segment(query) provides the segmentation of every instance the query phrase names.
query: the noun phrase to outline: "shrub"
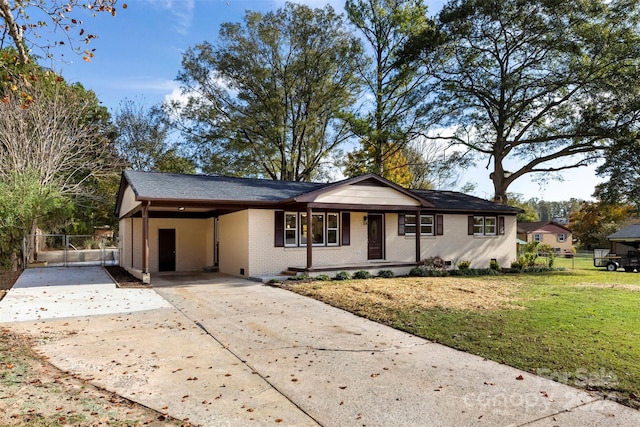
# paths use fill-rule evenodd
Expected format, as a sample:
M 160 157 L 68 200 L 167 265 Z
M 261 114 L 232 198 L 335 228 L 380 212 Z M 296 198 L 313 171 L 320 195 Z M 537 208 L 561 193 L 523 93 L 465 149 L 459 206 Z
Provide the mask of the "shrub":
M 467 260 L 461 260 L 458 264 L 458 269 L 461 270 L 469 270 L 471 263 L 471 261 Z
M 449 271 L 442 269 L 432 269 L 430 268 L 417 266 L 411 269 L 408 276 L 419 277 L 445 277 L 450 275 Z
M 427 276 L 434 277 L 446 277 L 450 275 L 450 273 L 446 270 L 442 269 L 440 270 L 431 270 L 427 271 Z
M 385 278 L 393 278 L 394 276 L 394 275 L 393 271 L 389 270 L 382 270 L 378 272 L 378 277 Z
M 489 268 L 492 270 L 499 271 L 501 268 L 497 260 L 493 259 L 490 261 Z
M 521 271 L 524 267 L 524 261 L 522 257 L 515 261 L 512 261 L 511 265 L 511 269 L 517 271 Z
M 351 279 L 351 275 L 348 272 L 344 271 L 339 271 L 334 278 L 334 280 L 347 280 Z
M 421 267 L 417 266 L 415 267 L 414 267 L 410 270 L 409 275 L 415 277 L 422 277 L 426 276 L 426 272 L 427 270 Z
M 367 271 L 365 270 L 358 270 L 360 271 L 356 271 L 353 276 L 354 279 L 366 279 L 371 278 L 371 274 Z
M 320 281 L 329 281 L 331 280 L 330 276 L 329 276 L 325 274 L 320 274 L 322 275 L 315 276 L 314 279 Z
M 444 259 L 442 257 L 438 256 L 434 256 L 426 259 L 422 261 L 424 266 L 428 268 L 433 269 L 440 270 L 445 268 L 446 267 L 446 263 Z
M 309 280 L 310 278 L 311 277 L 305 274 L 301 274 L 303 275 L 298 275 L 289 277 L 288 280 L 293 281 L 300 281 Z
M 277 284 L 281 283 L 281 280 L 276 278 L 273 278 L 267 282 L 270 284 Z

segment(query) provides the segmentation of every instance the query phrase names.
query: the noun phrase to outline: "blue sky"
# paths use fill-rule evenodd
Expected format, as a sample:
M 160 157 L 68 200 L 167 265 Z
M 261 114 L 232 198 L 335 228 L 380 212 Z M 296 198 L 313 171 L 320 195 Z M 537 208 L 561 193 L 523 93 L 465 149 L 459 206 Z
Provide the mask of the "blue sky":
M 54 67 L 70 82 L 81 82 L 85 88 L 93 90 L 104 105 L 112 111 L 126 98 L 152 105 L 163 101 L 166 97 L 179 95 L 179 88 L 174 80 L 181 67 L 182 54 L 188 48 L 205 40 L 215 43 L 221 22 L 241 22 L 245 10 L 274 10 L 284 5 L 284 0 L 119 0 L 117 17 L 101 16 L 83 18 L 85 29 L 99 36 L 88 47 L 96 49 L 94 58 L 88 63 L 68 52 L 64 52 L 65 62 L 58 61 Z M 542 188 L 527 178 L 522 178 L 512 185 L 508 191 L 521 194 L 527 199 L 533 197 L 549 200 L 567 200 L 571 197 L 589 199 L 597 180 L 592 169 L 582 168 L 573 172 L 563 174 L 565 181 L 561 183 L 551 182 Z M 494 192 L 484 163 L 464 174 L 461 182 L 472 181 L 477 183 L 475 195 L 490 199 Z M 315 7 L 322 7 L 329 2 L 337 11 L 343 11 L 344 0 L 300 0 L 299 2 Z M 442 6 L 444 0 L 426 0 L 431 15 L 437 13 Z M 125 2 L 128 8 L 121 9 Z

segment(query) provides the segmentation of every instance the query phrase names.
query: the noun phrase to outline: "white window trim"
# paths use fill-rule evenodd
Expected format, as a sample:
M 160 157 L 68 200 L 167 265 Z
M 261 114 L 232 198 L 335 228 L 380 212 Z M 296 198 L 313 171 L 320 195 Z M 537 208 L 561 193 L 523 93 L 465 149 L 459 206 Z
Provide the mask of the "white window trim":
M 313 247 L 333 247 L 340 246 L 340 214 L 336 212 L 312 212 L 312 216 L 323 216 L 323 243 L 313 243 Z M 336 238 L 337 239 L 336 243 L 328 243 L 328 220 L 327 216 L 330 214 L 336 215 L 337 219 Z M 301 217 L 306 216 L 306 212 L 292 213 L 297 215 L 298 224 L 297 243 L 296 247 L 306 247 L 307 243 L 302 242 L 303 221 Z M 287 247 L 295 247 L 291 245 L 287 245 Z M 285 236 L 285 242 L 286 240 L 286 234 Z M 286 213 L 285 218 L 286 220 Z
M 484 235 L 489 236 L 495 236 L 499 233 L 497 233 L 498 229 L 498 217 L 496 216 L 485 216 L 484 219 L 484 228 L 483 226 Z M 487 219 L 493 219 L 493 225 L 487 225 Z M 487 227 L 493 227 L 493 232 L 487 232 Z
M 298 236 L 300 220 L 299 214 L 296 212 L 285 212 L 284 217 L 284 246 L 287 247 L 299 247 L 299 240 Z M 295 243 L 291 244 L 292 243 L 287 243 L 287 230 L 295 230 Z M 287 229 L 287 215 L 294 217 L 296 222 L 295 227 L 291 229 Z
M 474 231 L 473 235 L 476 236 L 484 236 L 485 234 L 485 217 L 483 216 L 474 216 Z M 476 220 L 481 220 L 481 224 L 476 224 Z M 480 231 L 476 231 L 476 227 L 480 227 Z
M 538 242 L 542 242 L 543 241 L 543 237 L 542 234 L 538 233 L 534 233 L 532 239 L 532 241 Z
M 435 236 L 435 227 L 436 229 L 435 220 L 436 222 L 435 215 L 427 214 L 425 215 L 420 215 L 420 226 L 421 234 L 420 232 L 421 237 L 430 237 Z M 416 214 L 405 214 L 405 236 L 416 236 L 416 231 L 411 232 L 407 231 L 407 227 L 416 227 L 417 225 L 415 222 Z M 431 218 L 431 223 L 429 224 L 423 225 L 421 221 L 425 218 Z M 428 233 L 423 232 L 423 227 L 430 226 L 432 231 Z M 415 223 L 409 223 L 407 219 L 412 217 Z
M 564 233 L 558 233 L 557 238 L 558 242 L 565 242 L 566 240 L 566 234 Z
M 325 215 L 325 238 L 326 246 L 339 246 L 340 240 L 340 214 L 337 212 L 326 212 Z M 336 238 L 336 242 L 329 242 L 328 238 L 330 230 L 335 230 Z M 329 216 L 333 214 L 336 218 L 336 227 L 329 227 Z

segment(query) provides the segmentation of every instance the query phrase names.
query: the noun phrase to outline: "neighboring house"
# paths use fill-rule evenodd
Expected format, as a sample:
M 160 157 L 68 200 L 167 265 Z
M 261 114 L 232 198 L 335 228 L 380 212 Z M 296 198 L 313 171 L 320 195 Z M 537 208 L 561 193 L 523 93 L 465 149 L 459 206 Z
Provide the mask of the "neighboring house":
M 540 221 L 538 222 L 526 222 L 518 223 L 517 228 L 517 237 L 522 240 L 528 243 L 534 241 L 549 245 L 554 248 L 555 254 L 568 254 L 572 253 L 572 233 L 570 229 L 565 226 L 554 221 Z
M 504 266 L 515 260 L 516 216 L 521 210 L 455 192 L 421 190 L 409 191 L 376 175 L 370 174 L 333 183 L 310 183 L 227 177 L 126 171 L 122 176 L 115 211 L 119 219 L 120 265 L 145 281 L 150 281 L 150 273 L 162 271 L 194 271 L 209 267 L 231 275 L 256 278 L 278 275 L 285 271 L 312 274 L 330 274 L 343 270 L 366 270 L 376 273 L 385 268 L 398 274 L 405 274 L 422 260 L 434 256 L 440 256 L 455 266 L 459 260 L 470 260 L 472 267 L 487 268 L 492 258 Z

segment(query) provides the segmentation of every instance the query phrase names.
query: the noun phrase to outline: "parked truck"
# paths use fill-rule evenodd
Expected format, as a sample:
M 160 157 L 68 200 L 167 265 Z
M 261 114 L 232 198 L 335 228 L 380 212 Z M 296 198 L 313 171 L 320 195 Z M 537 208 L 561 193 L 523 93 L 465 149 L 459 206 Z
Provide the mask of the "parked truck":
M 594 252 L 594 267 L 605 267 L 609 271 L 616 271 L 622 267 L 627 272 L 636 272 L 640 271 L 640 252 L 635 250 L 630 250 L 624 255 L 619 255 L 614 253 L 610 253 L 610 249 L 596 249 Z

